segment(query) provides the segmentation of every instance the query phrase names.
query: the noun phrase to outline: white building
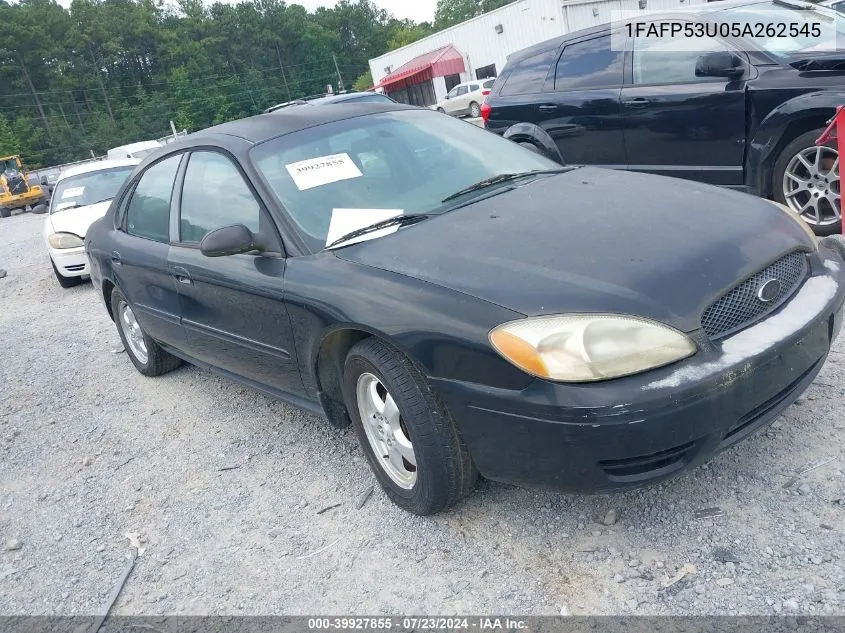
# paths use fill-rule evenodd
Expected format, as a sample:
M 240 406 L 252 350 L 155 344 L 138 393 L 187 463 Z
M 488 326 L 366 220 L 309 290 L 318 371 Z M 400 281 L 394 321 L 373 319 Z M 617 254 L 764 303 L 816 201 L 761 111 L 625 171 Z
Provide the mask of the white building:
M 611 11 L 668 10 L 702 3 L 706 0 L 517 0 L 511 4 L 449 28 L 373 59 L 369 63 L 375 85 L 399 101 L 419 105 L 432 105 L 443 98 L 453 86 L 464 81 L 498 76 L 505 64 L 509 55 L 532 45 L 578 30 L 611 22 Z

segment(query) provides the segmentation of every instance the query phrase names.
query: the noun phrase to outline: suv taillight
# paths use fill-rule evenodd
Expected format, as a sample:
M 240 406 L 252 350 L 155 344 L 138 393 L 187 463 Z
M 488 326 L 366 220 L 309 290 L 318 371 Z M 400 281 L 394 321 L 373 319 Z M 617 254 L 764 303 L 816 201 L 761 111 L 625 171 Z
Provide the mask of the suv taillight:
M 483 120 L 485 128 L 486 127 L 492 110 L 491 106 L 485 101 L 481 107 L 481 116 Z

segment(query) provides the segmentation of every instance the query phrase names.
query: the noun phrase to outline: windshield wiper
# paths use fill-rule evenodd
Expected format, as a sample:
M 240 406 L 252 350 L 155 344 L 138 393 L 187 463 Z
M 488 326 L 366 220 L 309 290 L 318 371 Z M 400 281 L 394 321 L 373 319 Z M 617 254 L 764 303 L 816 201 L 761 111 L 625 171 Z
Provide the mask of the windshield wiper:
M 476 192 L 497 184 L 508 182 L 527 177 L 539 175 L 563 173 L 571 170 L 573 168 L 569 167 L 570 168 L 546 170 L 534 170 L 526 172 L 500 174 L 483 180 L 471 185 L 448 196 L 441 201 L 441 203 L 446 203 L 469 193 Z
M 430 217 L 428 214 L 416 214 L 412 215 L 400 215 L 389 218 L 351 232 L 328 244 L 325 248 L 332 248 L 339 244 L 385 228 L 396 226 L 408 226 L 422 221 Z

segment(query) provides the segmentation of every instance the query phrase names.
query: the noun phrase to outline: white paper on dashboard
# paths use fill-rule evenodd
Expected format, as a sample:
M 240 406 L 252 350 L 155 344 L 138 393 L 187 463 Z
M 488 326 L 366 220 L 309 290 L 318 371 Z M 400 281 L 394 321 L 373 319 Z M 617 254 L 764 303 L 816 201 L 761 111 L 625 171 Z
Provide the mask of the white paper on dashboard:
M 286 165 L 286 168 L 297 186 L 302 191 L 316 187 L 340 181 L 359 177 L 363 175 L 357 166 L 346 153 L 337 154 L 310 159 Z
M 62 199 L 68 198 L 72 198 L 81 196 L 84 192 L 85 188 L 83 185 L 78 187 L 74 187 L 65 189 L 62 195 Z
M 357 230 L 394 217 L 404 215 L 404 211 L 400 209 L 367 209 L 337 208 L 333 210 L 326 242 L 327 246 L 344 236 Z M 343 243 L 345 245 L 376 238 L 395 232 L 399 226 L 391 226 L 359 237 Z

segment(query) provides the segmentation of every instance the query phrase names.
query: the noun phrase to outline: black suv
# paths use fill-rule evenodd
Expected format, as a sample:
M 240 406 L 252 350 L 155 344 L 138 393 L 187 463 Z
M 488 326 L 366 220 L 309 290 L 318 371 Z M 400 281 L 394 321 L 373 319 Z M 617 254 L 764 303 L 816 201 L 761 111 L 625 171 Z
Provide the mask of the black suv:
M 811 52 L 811 47 L 845 41 L 845 25 L 839 27 L 833 10 L 792 0 L 727 0 L 686 12 L 647 17 L 647 24 L 683 23 L 737 25 L 765 23 L 790 26 L 815 25 L 808 37 L 757 39 L 653 37 L 655 31 L 640 30 L 622 21 L 568 34 L 512 55 L 482 109 L 487 128 L 562 162 L 619 168 L 686 178 L 743 190 L 784 203 L 803 216 L 819 235 L 840 232 L 841 214 L 838 159 L 834 144 L 817 148 L 814 143 L 839 105 L 845 105 L 845 52 Z

